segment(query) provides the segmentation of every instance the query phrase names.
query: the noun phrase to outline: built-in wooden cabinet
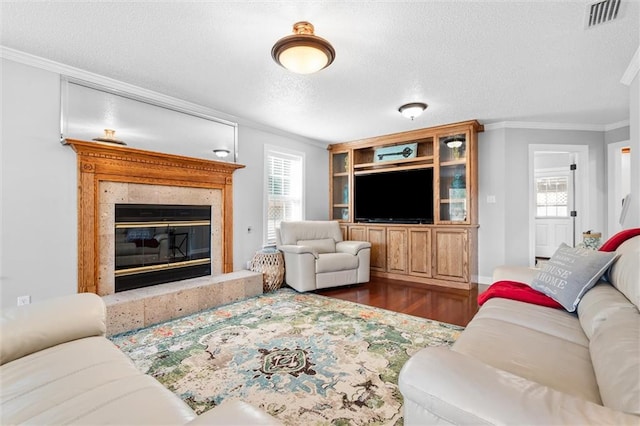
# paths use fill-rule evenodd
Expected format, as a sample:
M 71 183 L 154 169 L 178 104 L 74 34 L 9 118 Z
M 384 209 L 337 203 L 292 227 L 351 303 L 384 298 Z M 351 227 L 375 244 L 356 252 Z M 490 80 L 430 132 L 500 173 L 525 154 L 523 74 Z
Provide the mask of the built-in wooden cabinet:
M 408 229 L 408 251 L 409 275 L 424 277 L 428 278 L 432 276 L 431 241 L 431 228 L 419 227 L 412 227 Z
M 386 233 L 386 238 L 387 272 L 398 274 L 406 274 L 408 271 L 408 229 L 405 227 L 388 227 Z
M 351 180 L 351 167 L 350 160 L 351 152 L 347 150 L 332 152 L 330 164 L 330 171 L 331 181 L 330 185 L 331 215 L 332 219 L 348 222 L 350 219 Z
M 330 219 L 339 220 L 349 239 L 367 241 L 372 243 L 371 262 L 372 274 L 392 278 L 460 288 L 471 288 L 473 277 L 477 275 L 478 190 L 477 185 L 477 134 L 484 128 L 476 120 L 330 145 Z M 372 174 L 415 169 L 433 169 L 433 223 L 355 223 L 354 206 L 354 191 L 355 177 L 361 174 Z M 416 196 L 422 196 L 425 190 L 416 185 Z

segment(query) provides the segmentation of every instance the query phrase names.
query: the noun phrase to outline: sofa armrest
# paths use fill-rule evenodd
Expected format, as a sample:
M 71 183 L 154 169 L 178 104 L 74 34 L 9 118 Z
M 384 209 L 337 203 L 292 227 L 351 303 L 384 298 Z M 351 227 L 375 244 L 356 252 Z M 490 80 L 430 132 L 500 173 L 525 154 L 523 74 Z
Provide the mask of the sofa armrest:
M 372 247 L 371 246 L 371 243 L 362 241 L 353 241 L 342 241 L 336 243 L 336 252 L 347 253 L 354 255 L 357 255 L 360 250 Z
M 9 308 L 0 312 L 0 365 L 4 364 L 38 351 L 66 342 L 92 336 L 104 336 L 106 331 L 106 310 L 102 298 L 92 293 L 82 293 L 57 298 L 18 307 Z
M 496 282 L 505 280 L 518 282 L 530 285 L 538 273 L 538 269 L 522 266 L 499 266 L 494 269 L 492 282 Z
M 316 250 L 309 246 L 299 245 L 281 245 L 277 247 L 277 248 L 285 253 L 294 254 L 303 254 L 308 253 L 313 255 L 317 260 L 318 254 Z
M 236 400 L 230 400 L 224 402 L 220 405 L 211 409 L 200 415 L 188 423 L 189 426 L 204 425 L 216 426 L 251 425 L 283 425 L 280 421 L 257 408 L 247 403 Z
M 529 425 L 594 424 L 638 425 L 639 417 L 617 411 L 553 389 L 487 365 L 476 359 L 443 347 L 435 347 L 421 350 L 411 357 L 402 369 L 399 378 L 399 386 L 405 400 L 405 425 L 424 424 L 425 419 L 436 419 L 441 422 L 455 424 L 525 424 Z

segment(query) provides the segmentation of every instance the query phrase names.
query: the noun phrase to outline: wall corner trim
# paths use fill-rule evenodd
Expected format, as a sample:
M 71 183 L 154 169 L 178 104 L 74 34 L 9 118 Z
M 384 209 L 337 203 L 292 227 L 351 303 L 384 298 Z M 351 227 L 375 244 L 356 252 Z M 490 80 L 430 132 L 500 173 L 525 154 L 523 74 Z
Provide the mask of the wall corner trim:
M 640 46 L 639 46 L 631 60 L 620 81 L 623 85 L 629 86 L 640 71 Z

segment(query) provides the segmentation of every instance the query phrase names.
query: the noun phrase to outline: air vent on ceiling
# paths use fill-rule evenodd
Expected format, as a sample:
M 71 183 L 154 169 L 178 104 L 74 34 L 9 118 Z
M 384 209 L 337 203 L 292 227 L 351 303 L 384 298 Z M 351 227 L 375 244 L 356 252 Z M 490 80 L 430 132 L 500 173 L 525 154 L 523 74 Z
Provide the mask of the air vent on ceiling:
M 621 0 L 602 0 L 588 6 L 586 27 L 591 28 L 600 24 L 614 20 L 618 16 Z

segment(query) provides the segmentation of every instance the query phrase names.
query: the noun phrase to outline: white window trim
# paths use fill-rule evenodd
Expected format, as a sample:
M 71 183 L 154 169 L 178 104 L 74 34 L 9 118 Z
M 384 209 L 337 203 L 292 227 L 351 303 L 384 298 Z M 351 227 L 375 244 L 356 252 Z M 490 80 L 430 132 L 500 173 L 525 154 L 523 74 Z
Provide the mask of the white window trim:
M 272 153 L 288 156 L 300 157 L 302 162 L 302 180 L 301 184 L 302 188 L 301 203 L 301 216 L 300 220 L 304 220 L 306 212 L 306 157 L 304 152 L 289 149 L 274 145 L 270 145 L 264 144 L 263 163 L 263 237 L 263 246 L 271 245 L 268 242 L 268 196 L 269 190 L 268 186 L 269 180 L 268 156 Z

